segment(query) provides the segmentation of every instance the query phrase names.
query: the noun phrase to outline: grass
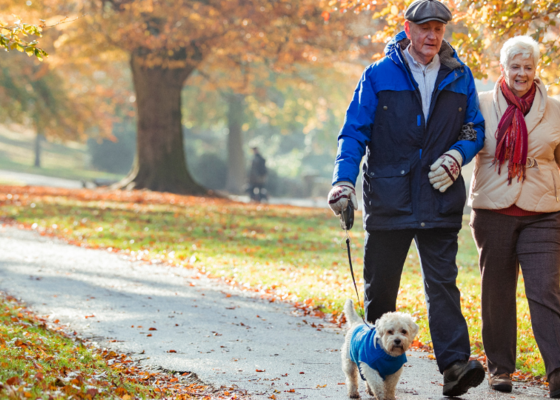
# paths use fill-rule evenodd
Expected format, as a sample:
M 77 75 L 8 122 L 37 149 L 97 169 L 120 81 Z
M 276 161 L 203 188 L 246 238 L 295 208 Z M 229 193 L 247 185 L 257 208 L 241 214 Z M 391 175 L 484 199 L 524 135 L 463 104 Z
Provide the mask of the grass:
M 0 187 L 0 203 L 6 216 L 45 235 L 56 235 L 77 244 L 128 252 L 133 258 L 169 263 L 179 266 L 194 267 L 248 290 L 258 290 L 273 300 L 293 301 L 298 307 L 338 315 L 346 299 L 355 297 L 347 265 L 343 233 L 336 218 L 327 210 L 235 203 L 220 199 L 198 198 L 146 192 L 106 192 L 86 190 L 75 191 L 55 189 Z M 484 359 L 480 330 L 480 278 L 477 264 L 477 254 L 466 217 L 459 238 L 459 253 L 457 261 L 460 269 L 458 283 L 462 296 L 462 309 L 469 326 L 472 354 Z M 431 344 L 420 267 L 415 248 L 411 247 L 404 270 L 397 307 L 416 316 L 420 326 L 419 347 L 429 348 Z M 531 329 L 528 307 L 520 279 L 518 294 L 518 377 L 544 376 L 544 366 Z M 351 232 L 354 261 L 357 276 L 362 277 L 363 232 L 357 227 Z
M 110 352 L 96 352 L 79 341 L 46 328 L 45 320 L 35 317 L 21 305 L 9 298 L 0 298 L 0 383 L 0 395 L 15 399 L 26 398 L 34 399 L 43 398 L 61 399 L 70 397 L 81 398 L 105 398 L 116 394 L 124 399 L 141 398 L 153 398 L 155 394 L 153 388 L 121 378 L 119 371 L 109 366 L 109 360 L 118 358 L 117 354 Z
M 123 176 L 94 170 L 87 168 L 87 148 L 85 144 L 74 142 L 60 143 L 53 141 L 42 142 L 42 168 L 33 167 L 34 159 L 34 133 L 20 128 L 11 128 L 0 125 L 0 169 L 22 172 L 54 177 L 78 180 L 108 179 L 117 181 Z M 3 185 L 9 182 L 2 182 Z
M 241 399 L 234 388 L 223 387 L 216 390 L 200 382 L 195 375 L 187 373 L 179 374 L 145 371 L 139 368 L 125 355 L 92 346 L 77 338 L 76 333 L 68 334 L 59 326 L 47 326 L 46 318 L 37 317 L 22 304 L 10 296 L 0 296 L 0 399 L 87 399 L 91 400 L 119 398 L 123 400 L 142 399 L 167 399 L 172 398 L 177 400 L 198 399 Z

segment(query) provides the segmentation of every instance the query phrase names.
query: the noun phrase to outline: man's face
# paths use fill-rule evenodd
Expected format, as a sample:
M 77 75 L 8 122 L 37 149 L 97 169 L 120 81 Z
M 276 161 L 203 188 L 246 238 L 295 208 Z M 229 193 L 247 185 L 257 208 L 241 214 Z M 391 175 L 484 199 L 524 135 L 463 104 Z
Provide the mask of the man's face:
M 411 41 L 411 45 L 414 55 L 421 63 L 426 64 L 432 61 L 434 56 L 439 53 L 445 31 L 445 24 L 438 21 L 429 21 L 419 25 L 409 21 L 405 21 L 405 29 L 407 36 Z

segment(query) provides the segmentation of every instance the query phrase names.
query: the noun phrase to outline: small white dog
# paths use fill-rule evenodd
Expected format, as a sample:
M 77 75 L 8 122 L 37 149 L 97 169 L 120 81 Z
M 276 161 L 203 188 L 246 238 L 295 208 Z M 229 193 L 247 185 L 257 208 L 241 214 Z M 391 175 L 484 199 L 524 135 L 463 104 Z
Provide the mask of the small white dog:
M 358 374 L 366 383 L 366 390 L 369 395 L 374 395 L 379 400 L 394 400 L 396 386 L 402 372 L 402 367 L 406 361 L 405 353 L 409 348 L 418 332 L 418 326 L 410 315 L 398 312 L 390 312 L 385 314 L 377 320 L 373 329 L 366 326 L 355 311 L 353 301 L 349 299 L 346 303 L 344 309 L 349 328 L 341 351 L 342 363 L 342 369 L 346 376 L 346 384 L 349 398 L 359 398 L 358 385 Z

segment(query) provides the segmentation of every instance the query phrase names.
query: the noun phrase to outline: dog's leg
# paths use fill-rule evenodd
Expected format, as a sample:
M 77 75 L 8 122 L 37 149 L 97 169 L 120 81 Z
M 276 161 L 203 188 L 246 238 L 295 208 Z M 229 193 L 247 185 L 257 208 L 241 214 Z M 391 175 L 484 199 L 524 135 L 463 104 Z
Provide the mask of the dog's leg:
M 343 370 L 346 376 L 346 383 L 348 396 L 351 398 L 360 398 L 359 391 L 359 379 L 358 368 L 354 362 L 348 359 L 343 364 Z
M 396 386 L 399 380 L 403 370 L 402 366 L 396 373 L 387 376 L 384 382 L 385 388 L 385 399 L 388 400 L 394 400 L 396 399 L 395 394 Z
M 349 344 L 352 332 L 352 330 L 350 330 L 345 337 L 345 341 L 341 350 L 342 369 L 346 377 L 346 384 L 348 396 L 351 398 L 359 398 L 359 381 L 358 368 L 356 364 L 349 358 Z
M 383 380 L 377 371 L 373 369 L 366 364 L 362 362 L 360 365 L 361 371 L 367 382 L 369 388 L 373 393 L 378 400 L 386 400 L 385 385 Z

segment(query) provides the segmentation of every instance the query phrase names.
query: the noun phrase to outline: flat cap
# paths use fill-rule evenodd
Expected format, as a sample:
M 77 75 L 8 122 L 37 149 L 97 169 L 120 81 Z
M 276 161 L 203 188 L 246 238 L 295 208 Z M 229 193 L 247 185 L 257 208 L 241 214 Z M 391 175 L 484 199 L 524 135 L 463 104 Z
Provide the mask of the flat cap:
M 417 24 L 421 24 L 433 20 L 441 22 L 445 24 L 452 20 L 452 13 L 446 5 L 436 0 L 416 0 L 409 6 L 405 13 L 405 19 Z

